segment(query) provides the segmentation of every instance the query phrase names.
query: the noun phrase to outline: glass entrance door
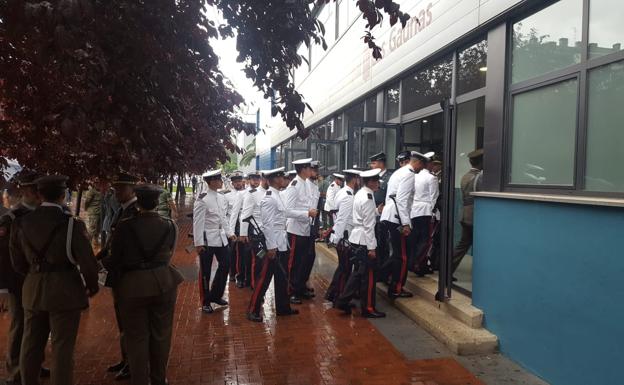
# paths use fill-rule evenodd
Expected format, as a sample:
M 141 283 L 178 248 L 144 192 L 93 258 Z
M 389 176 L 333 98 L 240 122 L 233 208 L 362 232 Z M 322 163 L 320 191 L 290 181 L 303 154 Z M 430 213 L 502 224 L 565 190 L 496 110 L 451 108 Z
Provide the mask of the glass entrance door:
M 380 152 L 385 152 L 387 159 L 387 166 L 390 170 L 396 168 L 395 161 L 397 151 L 398 139 L 397 130 L 400 125 L 394 124 L 389 124 L 364 122 L 360 125 L 352 128 L 350 135 L 349 150 L 347 158 L 348 164 L 356 167 L 367 168 L 371 156 Z
M 285 160 L 284 165 L 287 171 L 295 168 L 292 164 L 292 161 L 300 159 L 303 159 L 307 157 L 307 150 L 303 149 L 286 149 L 285 152 L 284 158 Z
M 345 158 L 345 141 L 318 140 L 309 140 L 310 150 L 310 156 L 315 160 L 321 161 L 319 171 L 321 175 L 326 176 L 333 173 L 340 172 L 345 168 L 344 160 Z

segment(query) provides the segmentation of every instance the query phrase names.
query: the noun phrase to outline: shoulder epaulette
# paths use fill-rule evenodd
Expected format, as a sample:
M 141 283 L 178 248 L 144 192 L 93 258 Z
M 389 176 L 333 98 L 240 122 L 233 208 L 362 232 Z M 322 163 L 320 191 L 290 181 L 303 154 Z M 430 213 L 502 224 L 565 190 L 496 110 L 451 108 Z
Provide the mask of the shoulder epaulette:
M 206 193 L 202 193 L 200 194 L 199 194 L 198 198 L 201 199 L 202 199 L 208 194 Z
M 296 186 L 297 182 L 297 180 L 293 180 L 291 183 L 291 186 Z
M 258 190 L 254 188 L 254 189 L 249 190 L 250 193 L 254 193 Z
M 271 192 L 272 193 L 269 189 L 269 191 L 266 191 L 266 195 L 269 196 L 271 196 Z
M 410 168 L 407 169 L 412 173 L 416 174 L 416 171 Z
M 369 200 L 370 198 L 372 200 L 373 199 L 373 195 L 370 193 L 367 194 Z
M 350 191 L 345 192 L 349 195 L 353 195 L 354 194 Z

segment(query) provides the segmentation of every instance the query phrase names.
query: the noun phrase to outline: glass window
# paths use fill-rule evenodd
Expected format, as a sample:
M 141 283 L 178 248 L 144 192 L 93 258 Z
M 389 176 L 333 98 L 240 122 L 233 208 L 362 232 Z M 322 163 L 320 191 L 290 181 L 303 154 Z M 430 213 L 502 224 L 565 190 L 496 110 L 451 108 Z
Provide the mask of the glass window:
M 306 140 L 302 140 L 299 138 L 294 138 L 292 141 L 291 148 L 294 149 L 307 149 L 307 138 Z
M 404 132 L 404 148 L 406 149 L 424 152 L 435 151 L 440 157 L 443 145 L 444 123 L 444 116 L 442 112 L 434 115 L 405 124 L 403 128 Z
M 448 57 L 441 61 L 408 75 L 403 81 L 403 105 L 402 114 L 406 114 L 413 111 L 438 103 L 451 95 L 452 77 L 452 58 Z
M 486 86 L 487 57 L 487 40 L 483 40 L 459 52 L 458 57 L 458 68 L 457 72 L 458 76 L 457 83 L 457 94 L 460 95 Z
M 517 184 L 544 185 L 561 185 L 570 186 L 574 184 L 575 145 L 577 118 L 577 80 L 574 79 L 515 95 L 512 100 L 513 106 L 511 141 L 511 169 L 510 182 Z
M 564 68 L 580 62 L 581 51 L 582 19 L 582 6 L 583 0 L 562 0 L 518 22 L 513 25 L 512 70 L 512 83 L 523 81 L 555 70 Z
M 366 114 L 365 121 L 372 122 L 376 122 L 377 120 L 377 97 L 378 96 L 374 95 L 366 99 L 365 105 L 366 103 Z
M 385 90 L 385 116 L 386 120 L 397 118 L 399 115 L 399 110 L 400 90 L 399 82 Z
M 624 30 L 621 24 L 622 23 L 621 16 L 624 12 L 624 2 L 621 0 L 591 0 L 589 12 L 589 57 L 592 58 L 601 56 L 622 50 L 622 42 L 624 39 Z
M 364 103 L 362 102 L 355 105 L 348 109 L 345 113 L 345 129 L 357 126 L 361 124 L 364 120 Z
M 624 173 L 621 168 L 624 163 L 624 130 L 621 125 L 624 120 L 624 110 L 621 105 L 624 95 L 624 60 L 590 71 L 588 79 L 588 110 L 587 133 L 587 158 L 585 182 L 585 189 L 592 191 L 617 192 L 624 192 Z
M 330 132 L 329 139 L 335 140 L 340 139 L 342 139 L 344 131 L 343 124 L 343 119 L 342 114 L 339 114 L 333 119 L 333 123 L 332 128 Z

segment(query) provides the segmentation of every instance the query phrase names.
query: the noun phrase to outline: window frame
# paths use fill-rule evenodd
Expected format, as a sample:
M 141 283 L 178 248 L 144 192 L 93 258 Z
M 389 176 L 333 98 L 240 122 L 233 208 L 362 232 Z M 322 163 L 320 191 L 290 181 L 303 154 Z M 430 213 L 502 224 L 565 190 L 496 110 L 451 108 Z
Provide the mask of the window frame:
M 624 198 L 624 192 L 585 191 L 587 152 L 588 115 L 588 75 L 591 70 L 620 61 L 624 60 L 624 50 L 606 55 L 590 59 L 589 54 L 588 38 L 590 17 L 589 12 L 590 0 L 582 0 L 581 56 L 580 63 L 574 64 L 565 68 L 559 69 L 513 84 L 511 82 L 513 37 L 513 25 L 518 22 L 552 5 L 558 1 L 549 1 L 513 18 L 508 19 L 506 26 L 505 79 L 505 101 L 502 140 L 503 155 L 500 179 L 502 183 L 501 190 L 507 192 L 530 193 L 541 193 L 569 195 L 620 198 Z M 521 93 L 545 87 L 574 78 L 578 79 L 578 83 L 575 149 L 574 162 L 574 181 L 572 186 L 528 184 L 511 183 L 511 149 L 513 106 L 513 97 Z

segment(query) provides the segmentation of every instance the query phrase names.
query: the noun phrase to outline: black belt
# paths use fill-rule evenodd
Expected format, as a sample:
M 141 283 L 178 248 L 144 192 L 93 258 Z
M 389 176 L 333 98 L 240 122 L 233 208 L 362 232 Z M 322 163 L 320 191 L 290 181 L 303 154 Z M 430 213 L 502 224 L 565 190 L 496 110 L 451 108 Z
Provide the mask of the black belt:
M 43 273 L 62 272 L 77 271 L 76 267 L 71 264 L 53 264 L 45 262 L 43 263 L 36 263 L 31 266 L 29 272 L 32 273 Z
M 122 266 L 120 270 L 124 272 L 135 271 L 146 270 L 150 270 L 165 266 L 169 265 L 168 264 L 167 262 L 144 262 L 142 263 L 138 263 L 138 264 Z

